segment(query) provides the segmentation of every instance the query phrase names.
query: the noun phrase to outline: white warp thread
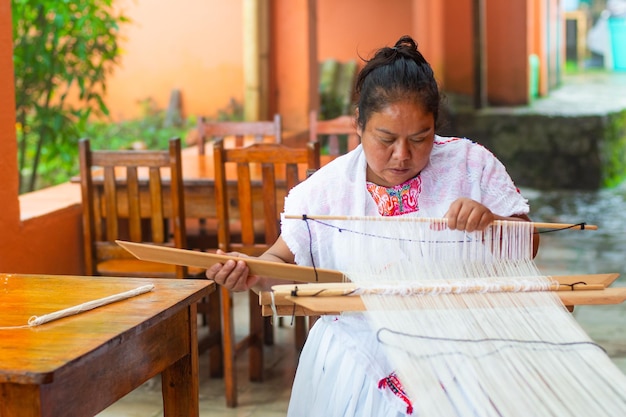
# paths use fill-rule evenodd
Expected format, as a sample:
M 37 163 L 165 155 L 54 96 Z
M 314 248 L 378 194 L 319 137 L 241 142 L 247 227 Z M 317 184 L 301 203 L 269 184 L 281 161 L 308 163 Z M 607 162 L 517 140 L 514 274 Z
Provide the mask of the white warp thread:
M 272 318 L 272 322 L 274 326 L 278 326 L 279 322 L 279 318 L 276 306 L 275 299 L 275 294 L 273 290 L 271 292 L 270 290 L 271 302 Z
M 359 287 L 384 289 L 387 295 L 363 293 L 361 297 L 367 309 L 364 314 L 377 338 L 363 350 L 364 355 L 378 354 L 376 365 L 387 362 L 385 371 L 395 371 L 418 416 L 440 417 L 459 416 L 499 417 L 608 416 L 626 416 L 626 377 L 599 346 L 593 342 L 564 307 L 556 293 L 551 291 L 521 292 L 495 292 L 493 286 L 509 287 L 521 291 L 523 287 L 548 286 L 553 284 L 548 277 L 543 277 L 532 260 L 532 223 L 514 222 L 491 226 L 483 232 L 463 233 L 421 223 L 389 220 L 384 222 L 344 221 L 337 225 L 345 252 L 343 272 Z M 408 296 L 430 287 L 436 296 Z M 453 290 L 464 287 L 479 289 L 473 292 Z M 381 372 L 372 376 L 374 381 L 387 375 Z
M 5 329 L 16 329 L 39 326 L 39 325 L 65 317 L 78 314 L 87 311 L 94 309 L 98 307 L 140 295 L 154 290 L 154 285 L 151 284 L 145 285 L 132 290 L 91 301 L 55 312 L 41 316 L 33 316 L 29 318 L 28 325 L 5 327 L 0 327 L 0 330 Z

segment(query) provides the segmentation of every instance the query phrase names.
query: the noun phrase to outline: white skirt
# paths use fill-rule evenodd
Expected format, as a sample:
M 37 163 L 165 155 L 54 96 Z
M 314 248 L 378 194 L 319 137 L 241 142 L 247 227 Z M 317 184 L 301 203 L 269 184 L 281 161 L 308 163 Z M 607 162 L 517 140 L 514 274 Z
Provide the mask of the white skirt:
M 390 375 L 393 370 L 388 364 L 381 346 L 361 314 L 356 313 L 339 316 L 324 316 L 318 320 L 311 330 L 301 354 L 292 390 L 288 413 L 288 417 L 352 417 L 382 416 L 401 417 L 407 415 L 407 403 L 387 388 L 379 388 L 379 381 Z

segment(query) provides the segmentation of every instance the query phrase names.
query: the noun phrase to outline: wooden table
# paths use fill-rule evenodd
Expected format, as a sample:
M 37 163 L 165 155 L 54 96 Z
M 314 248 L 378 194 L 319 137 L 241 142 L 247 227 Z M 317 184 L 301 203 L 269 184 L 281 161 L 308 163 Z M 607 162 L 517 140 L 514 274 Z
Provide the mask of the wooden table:
M 162 379 L 162 391 L 165 416 L 198 416 L 198 367 L 196 302 L 214 290 L 214 284 L 205 280 L 183 280 L 0 274 L 0 392 L 0 417 L 24 416 L 91 416 L 101 411 L 160 372 Z M 25 325 L 31 316 L 40 316 L 90 301 L 131 290 L 150 283 L 155 285 L 154 291 L 35 327 L 5 329 L 9 327 Z

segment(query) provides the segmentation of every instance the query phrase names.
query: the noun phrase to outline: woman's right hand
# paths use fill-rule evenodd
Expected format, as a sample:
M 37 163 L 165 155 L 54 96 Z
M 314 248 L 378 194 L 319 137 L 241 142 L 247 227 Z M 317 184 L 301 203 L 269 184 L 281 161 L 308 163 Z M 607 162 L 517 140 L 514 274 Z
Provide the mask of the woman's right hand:
M 224 263 L 218 263 L 211 266 L 206 272 L 206 278 L 213 280 L 216 284 L 221 285 L 231 291 L 239 292 L 248 290 L 258 283 L 260 277 L 249 275 L 249 268 L 244 260 L 229 260 Z M 226 253 L 218 249 L 217 254 L 233 256 L 244 258 L 248 256 L 237 252 Z

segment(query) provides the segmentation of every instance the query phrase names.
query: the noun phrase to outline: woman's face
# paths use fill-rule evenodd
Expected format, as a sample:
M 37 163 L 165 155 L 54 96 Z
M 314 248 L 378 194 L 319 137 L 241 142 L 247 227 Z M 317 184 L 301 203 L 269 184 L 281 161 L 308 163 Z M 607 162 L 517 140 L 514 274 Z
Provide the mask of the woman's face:
M 433 147 L 435 131 L 435 123 L 433 114 L 427 112 L 420 106 L 410 101 L 400 101 L 389 104 L 379 112 L 372 113 L 370 117 L 366 122 L 365 129 L 357 127 L 367 162 L 367 180 L 381 186 L 390 187 L 401 184 L 414 177 L 427 165 Z

